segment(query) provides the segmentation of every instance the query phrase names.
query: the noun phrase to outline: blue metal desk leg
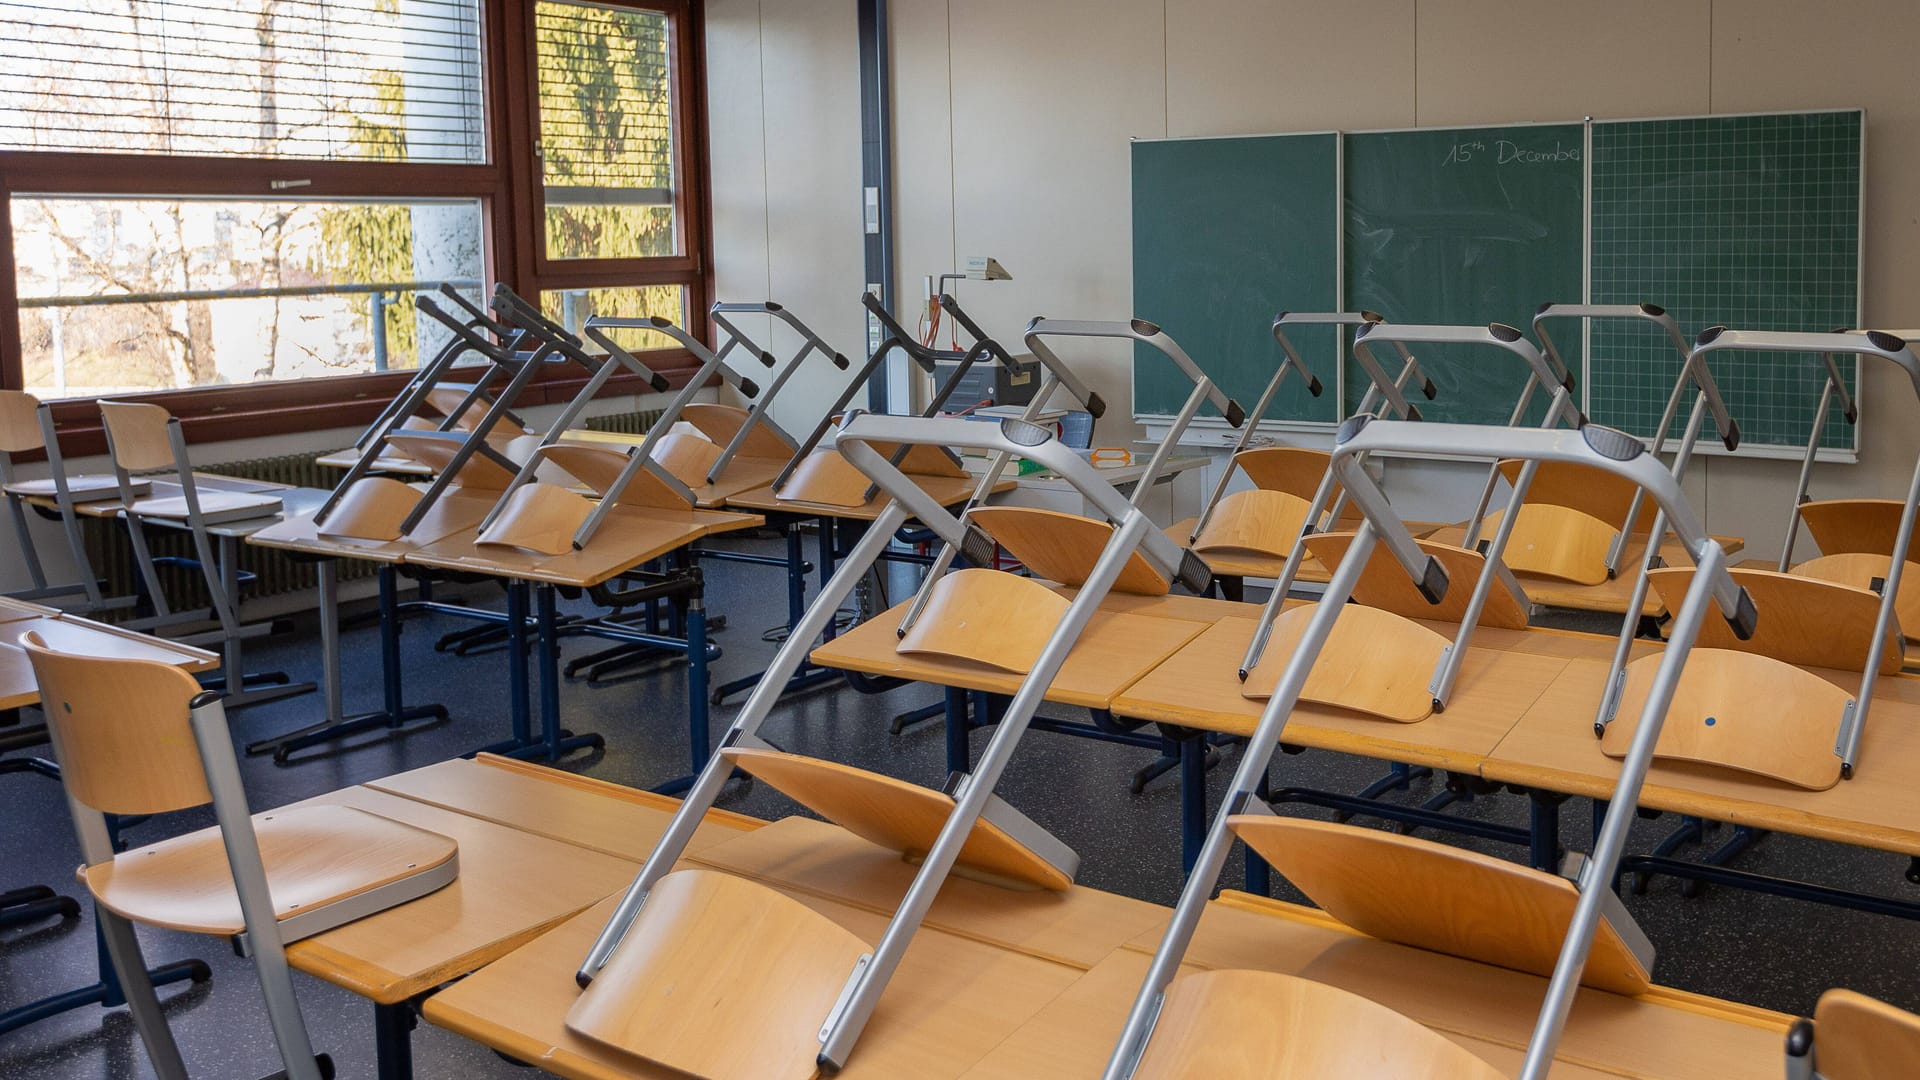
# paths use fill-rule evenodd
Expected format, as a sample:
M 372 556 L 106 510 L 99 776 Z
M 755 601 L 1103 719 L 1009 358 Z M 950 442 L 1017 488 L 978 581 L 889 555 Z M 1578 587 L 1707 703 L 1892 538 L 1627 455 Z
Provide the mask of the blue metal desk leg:
M 786 525 L 789 617 L 787 627 L 797 626 L 806 612 L 805 589 L 807 566 L 804 556 L 803 541 L 799 531 L 800 519 L 795 519 Z M 843 676 L 839 671 L 815 667 L 810 660 L 804 659 L 783 690 L 783 694 L 839 683 Z M 714 689 L 709 699 L 713 705 L 723 704 L 728 697 L 752 690 L 764 676 L 763 672 L 727 682 Z M 823 517 L 817 521 L 823 538 L 822 550 L 829 560 L 822 568 L 822 582 L 831 577 L 831 518 Z M 831 619 L 823 638 L 833 637 L 833 623 Z
M 697 595 L 688 602 L 685 623 L 686 654 L 688 665 L 688 690 L 689 746 L 692 769 L 688 776 L 668 782 L 653 789 L 660 794 L 681 795 L 688 791 L 706 766 L 711 755 L 711 734 L 708 696 L 709 662 L 706 619 L 703 599 Z
M 403 1001 L 389 1004 L 376 1003 L 374 1019 L 378 1080 L 413 1080 L 413 1065 L 411 1055 L 410 1034 L 418 1024 L 412 1002 Z
M 1208 824 L 1206 801 L 1206 743 L 1203 733 L 1189 730 L 1180 740 L 1182 852 L 1183 878 L 1191 873 L 1204 843 Z
M 505 587 L 507 605 L 506 626 L 508 665 L 508 699 L 511 731 L 509 739 L 481 747 L 465 756 L 482 753 L 516 754 L 534 745 L 531 727 L 531 711 L 527 673 L 527 654 L 525 632 L 527 617 L 527 585 L 523 582 L 509 580 Z
M 969 707 L 969 695 L 967 691 L 956 687 L 944 687 L 947 753 L 947 767 L 949 774 L 968 772 L 971 766 Z
M 540 742 L 521 751 L 510 751 L 511 756 L 524 758 L 538 756 L 552 762 L 576 749 L 587 748 L 599 749 L 604 747 L 604 738 L 596 733 L 576 735 L 561 728 L 559 695 L 560 685 L 559 645 L 557 633 L 556 587 L 537 583 L 534 587 L 538 643 L 536 653 L 539 666 L 539 688 L 542 737 Z
M 337 602 L 337 562 L 329 559 L 320 563 L 320 612 L 328 719 L 319 724 L 248 745 L 249 754 L 272 750 L 274 763 L 284 766 L 297 751 L 328 743 L 353 734 L 383 728 L 397 733 L 409 722 L 422 719 L 438 724 L 449 718 L 444 705 L 405 706 L 399 636 L 401 632 L 396 569 L 383 564 L 378 571 L 380 627 L 384 709 L 347 718 L 341 715 Z
M 1530 802 L 1530 864 L 1536 869 L 1555 873 L 1560 865 L 1561 851 L 1559 825 L 1559 808 L 1567 796 L 1548 791 L 1530 790 L 1528 794 Z
M 95 932 L 99 978 L 93 985 L 51 996 L 0 1014 L 0 1034 L 5 1034 L 42 1019 L 89 1005 L 113 1009 L 127 1003 L 106 949 L 105 942 L 96 918 Z M 198 984 L 211 979 L 211 970 L 202 960 L 190 959 L 149 969 L 149 978 L 155 987 L 188 980 Z
M 1245 886 L 1246 891 L 1255 895 L 1266 896 L 1270 895 L 1270 865 L 1249 847 L 1243 846 Z M 1270 780 L 1263 774 L 1256 788 L 1256 797 L 1265 802 L 1269 800 L 1271 795 Z

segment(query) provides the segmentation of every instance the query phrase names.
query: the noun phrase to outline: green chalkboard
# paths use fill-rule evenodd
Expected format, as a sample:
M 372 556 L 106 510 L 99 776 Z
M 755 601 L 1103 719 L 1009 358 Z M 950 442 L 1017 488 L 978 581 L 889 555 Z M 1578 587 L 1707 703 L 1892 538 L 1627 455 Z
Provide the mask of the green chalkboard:
M 1280 352 L 1269 331 L 1272 319 L 1280 310 L 1329 311 L 1336 309 L 1338 220 L 1337 179 L 1338 138 L 1333 133 L 1235 138 L 1138 141 L 1132 145 L 1134 316 L 1158 323 L 1226 393 L 1250 410 L 1274 372 Z M 1290 337 L 1328 389 L 1316 400 L 1293 375 L 1268 411 L 1270 418 L 1336 422 L 1341 412 L 1332 390 L 1343 345 L 1331 327 L 1309 327 Z M 1134 412 L 1141 415 L 1177 413 L 1189 395 L 1192 384 L 1156 350 L 1140 347 L 1134 359 Z
M 1584 129 L 1578 124 L 1359 133 L 1345 136 L 1346 307 L 1380 311 L 1390 322 L 1481 325 L 1500 321 L 1528 331 L 1535 308 L 1548 300 L 1578 301 L 1583 289 Z M 1435 401 L 1420 403 L 1428 419 L 1456 422 L 1506 424 L 1528 373 L 1522 366 L 1488 348 L 1424 346 L 1413 349 L 1439 390 Z M 1364 376 L 1356 365 L 1349 367 L 1347 408 L 1364 392 Z M 1578 376 L 1584 375 L 1577 340 L 1561 343 L 1563 357 Z M 1535 394 L 1533 420 L 1541 416 L 1546 395 Z
M 1655 302 L 1669 309 L 1689 338 L 1713 323 L 1747 329 L 1827 331 L 1857 324 L 1859 284 L 1860 172 L 1863 113 L 1851 111 L 1595 123 L 1592 143 L 1593 303 Z M 1825 371 L 1805 356 L 1738 353 L 1715 359 L 1714 374 L 1749 446 L 1804 447 Z M 1673 349 L 1657 336 L 1608 323 L 1593 325 L 1592 416 L 1644 437 L 1652 434 L 1680 365 Z M 1832 417 L 1823 433 L 1823 446 L 1853 448 L 1857 431 Z M 1857 365 L 1848 362 L 1841 370 L 1851 384 Z

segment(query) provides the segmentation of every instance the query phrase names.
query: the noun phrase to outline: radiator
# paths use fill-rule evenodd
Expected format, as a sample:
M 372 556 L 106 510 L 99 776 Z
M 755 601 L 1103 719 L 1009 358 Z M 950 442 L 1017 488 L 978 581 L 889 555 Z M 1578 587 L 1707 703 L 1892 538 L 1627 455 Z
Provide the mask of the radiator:
M 331 488 L 343 474 L 339 469 L 318 466 L 319 451 L 211 464 L 200 471 L 309 488 Z M 316 564 L 282 552 L 242 544 L 240 569 L 255 576 L 242 590 L 243 599 L 316 589 Z M 84 530 L 88 554 L 96 571 L 105 581 L 106 596 L 126 595 L 137 591 L 138 572 L 124 523 L 88 518 Z M 169 603 L 178 610 L 190 610 L 210 603 L 203 579 L 193 567 L 163 566 L 158 569 Z M 631 411 L 590 418 L 583 425 L 592 430 L 642 434 L 662 415 L 658 409 Z M 147 531 L 149 546 L 156 559 L 173 556 L 191 559 L 194 554 L 191 536 L 184 531 L 152 527 Z M 377 565 L 359 560 L 339 560 L 339 577 L 342 582 L 375 575 Z M 132 617 L 123 608 L 122 617 Z

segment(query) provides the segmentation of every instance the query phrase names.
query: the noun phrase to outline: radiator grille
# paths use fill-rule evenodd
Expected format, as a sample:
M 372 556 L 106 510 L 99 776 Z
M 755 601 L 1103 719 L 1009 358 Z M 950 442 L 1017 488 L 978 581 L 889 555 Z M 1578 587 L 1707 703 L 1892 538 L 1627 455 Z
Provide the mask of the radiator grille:
M 331 488 L 342 475 L 340 470 L 318 465 L 318 451 L 228 462 L 208 466 L 201 471 L 309 488 Z M 135 592 L 138 575 L 125 526 L 119 521 L 88 519 L 84 531 L 89 556 L 110 597 Z M 246 545 L 241 547 L 241 569 L 256 576 L 241 592 L 244 599 L 315 589 L 317 582 L 315 564 L 278 551 Z M 171 606 L 186 611 L 210 603 L 200 572 L 190 567 L 162 566 L 158 569 Z M 661 415 L 661 410 L 636 410 L 587 419 L 585 426 L 592 430 L 644 434 Z M 191 535 L 177 529 L 149 528 L 148 543 L 156 559 L 170 557 L 190 558 L 194 555 Z M 346 559 L 339 562 L 341 582 L 373 576 L 378 567 L 365 561 Z

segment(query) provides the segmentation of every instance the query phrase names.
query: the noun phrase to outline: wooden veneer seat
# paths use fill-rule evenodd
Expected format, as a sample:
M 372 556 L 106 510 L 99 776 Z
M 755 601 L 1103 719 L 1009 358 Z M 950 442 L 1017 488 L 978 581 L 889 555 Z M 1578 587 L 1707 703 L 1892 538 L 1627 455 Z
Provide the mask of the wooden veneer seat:
M 160 406 L 143 403 L 99 401 L 99 408 L 109 441 L 109 452 L 118 467 L 130 473 L 172 469 L 181 474 L 183 484 L 191 466 L 176 457 L 169 433 L 170 414 Z M 213 489 L 196 490 L 200 520 L 209 523 L 272 516 L 279 513 L 283 503 L 274 495 Z M 185 522 L 190 518 L 190 505 L 183 495 L 147 496 L 133 498 L 123 509 L 132 518 L 161 518 Z
M 1789 1060 L 1805 1056 L 1795 1050 L 1811 1051 L 1811 1066 L 1822 1080 L 1908 1080 L 1920 1065 L 1920 1016 L 1850 990 L 1832 989 L 1823 994 L 1816 1006 L 1808 1045 L 1796 1047 L 1799 1031 L 1789 1035 Z M 1789 1066 L 1788 1076 L 1800 1076 Z
M 1836 499 L 1804 503 L 1799 512 L 1822 555 L 1793 565 L 1791 573 L 1871 589 L 1887 579 L 1903 504 L 1895 499 Z M 1895 597 L 1895 609 L 1908 640 L 1920 641 L 1920 540 L 1914 541 L 1906 555 L 1901 585 Z
M 1384 548 L 1377 548 L 1370 556 L 1346 608 L 1342 611 L 1304 687 L 1301 700 L 1347 709 L 1403 723 L 1422 721 L 1434 711 L 1431 679 L 1450 640 L 1417 620 L 1460 621 L 1479 575 L 1490 571 L 1486 558 L 1479 553 L 1430 540 L 1416 540 L 1422 550 L 1436 558 L 1448 572 L 1450 585 L 1441 605 L 1429 604 Z M 1275 620 L 1268 645 L 1242 684 L 1242 695 L 1257 701 L 1271 697 L 1311 618 L 1315 604 L 1301 604 L 1283 611 Z M 1529 620 L 1524 600 L 1496 581 L 1480 622 L 1503 628 L 1524 628 Z M 1306 538 L 1307 551 L 1325 566 L 1337 566 L 1347 553 L 1355 533 L 1321 533 Z
M 479 535 L 475 545 L 525 549 L 543 555 L 561 555 L 572 551 L 577 530 L 596 510 L 596 501 L 558 484 L 538 480 L 522 484 L 510 493 L 496 518 Z M 543 448 L 544 459 L 605 499 L 638 447 L 623 451 L 600 445 L 554 443 Z M 634 473 L 615 505 L 681 511 L 693 509 L 691 502 L 644 468 Z
M 775 493 L 778 499 L 831 506 L 858 507 L 866 504 L 873 480 L 849 463 L 836 449 L 819 449 L 802 460 L 785 483 Z M 900 470 L 908 475 L 954 479 L 968 475 L 954 454 L 945 448 L 924 444 L 913 444 L 899 463 Z M 886 443 L 876 442 L 871 444 L 876 451 L 891 458 L 899 447 Z
M 1030 507 L 1004 506 L 976 506 L 967 517 L 1037 577 L 1077 588 L 1084 585 L 1115 529 L 1111 523 L 1069 513 Z M 1137 551 L 1131 552 L 1112 588 L 1115 592 L 1151 596 L 1167 595 L 1172 581 L 1158 571 Z

